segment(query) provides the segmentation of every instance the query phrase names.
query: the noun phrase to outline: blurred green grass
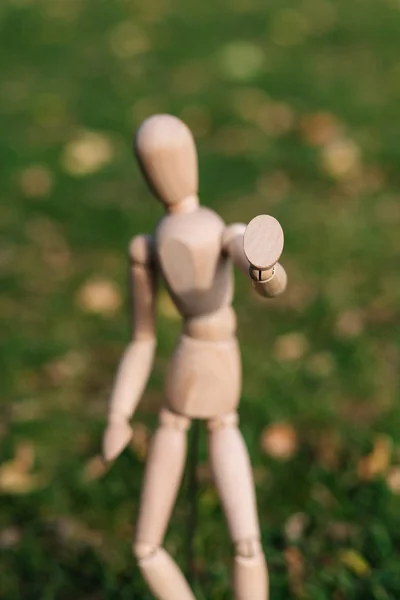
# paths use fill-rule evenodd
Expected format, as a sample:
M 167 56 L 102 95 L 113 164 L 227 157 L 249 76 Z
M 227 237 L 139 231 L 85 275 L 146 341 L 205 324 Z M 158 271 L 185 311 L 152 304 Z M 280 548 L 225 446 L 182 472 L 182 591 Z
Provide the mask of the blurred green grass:
M 265 305 L 256 300 L 244 278 L 236 276 L 236 302 L 243 356 L 244 387 L 240 418 L 254 466 L 264 545 L 270 567 L 271 599 L 393 600 L 400 597 L 400 410 L 398 404 L 400 279 L 396 276 L 400 257 L 398 172 L 400 128 L 399 4 L 395 0 L 354 2 L 318 0 L 284 3 L 247 0 L 184 3 L 178 0 L 117 1 L 91 0 L 5 0 L 0 7 L 0 111 L 3 121 L 0 143 L 1 208 L 0 213 L 1 422 L 0 509 L 0 597 L 9 600 L 150 598 L 131 557 L 131 536 L 143 470 L 143 447 L 127 450 L 107 474 L 102 474 L 97 461 L 108 397 L 118 360 L 128 339 L 126 308 L 126 248 L 132 235 L 152 230 L 162 211 L 146 190 L 131 155 L 131 137 L 141 120 L 154 112 L 171 112 L 184 118 L 198 139 L 201 201 L 219 211 L 227 222 L 248 222 L 256 213 L 267 212 L 279 219 L 286 233 L 283 261 L 290 277 L 286 296 Z M 206 449 L 204 435 L 201 448 L 200 524 L 196 540 L 199 580 L 198 598 L 228 599 L 231 550 L 222 514 L 205 467 Z M 137 419 L 142 437 L 154 426 L 166 363 L 180 328 L 162 294 L 160 306 L 158 359 Z M 165 545 L 185 564 L 186 490 L 184 485 Z M 273 455 L 287 445 L 286 459 Z

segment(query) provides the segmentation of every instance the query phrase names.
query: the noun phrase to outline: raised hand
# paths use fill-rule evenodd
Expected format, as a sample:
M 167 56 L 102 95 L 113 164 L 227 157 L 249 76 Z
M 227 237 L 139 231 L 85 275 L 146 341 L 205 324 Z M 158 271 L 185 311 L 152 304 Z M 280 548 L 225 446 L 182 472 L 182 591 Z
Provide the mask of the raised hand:
M 280 224 L 274 217 L 267 215 L 258 215 L 250 221 L 245 231 L 243 241 L 243 247 L 245 255 L 250 264 L 249 269 L 250 275 L 254 281 L 256 290 L 263 296 L 272 297 L 276 296 L 283 292 L 286 287 L 287 281 L 286 272 L 278 262 L 283 250 L 284 242 L 284 236 L 282 228 Z

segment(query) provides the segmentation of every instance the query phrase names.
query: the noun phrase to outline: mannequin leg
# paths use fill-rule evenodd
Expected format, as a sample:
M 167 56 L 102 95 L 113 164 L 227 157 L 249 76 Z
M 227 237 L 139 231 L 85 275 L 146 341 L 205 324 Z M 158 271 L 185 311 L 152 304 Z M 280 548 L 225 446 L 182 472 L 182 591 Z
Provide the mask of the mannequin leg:
M 238 418 L 236 412 L 208 422 L 209 439 L 209 452 L 211 465 L 216 485 L 226 517 L 231 537 L 235 546 L 235 551 L 233 581 L 235 600 L 268 600 L 268 573 L 266 563 L 260 543 L 260 535 L 253 478 L 249 457 L 243 438 L 238 428 Z
M 169 555 L 161 546 L 175 502 L 183 472 L 186 454 L 187 432 L 190 422 L 187 418 L 163 409 L 160 414 L 160 424 L 154 435 L 147 461 L 133 549 L 143 576 L 152 592 L 158 600 L 196 600 L 184 576 L 177 565 Z

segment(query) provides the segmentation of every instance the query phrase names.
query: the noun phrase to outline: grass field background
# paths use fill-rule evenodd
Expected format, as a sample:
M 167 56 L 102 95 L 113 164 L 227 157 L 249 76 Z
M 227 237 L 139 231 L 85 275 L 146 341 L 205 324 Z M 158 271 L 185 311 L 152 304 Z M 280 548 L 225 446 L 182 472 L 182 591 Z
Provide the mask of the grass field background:
M 131 446 L 106 473 L 98 457 L 111 385 L 119 359 L 128 340 L 126 253 L 131 236 L 152 230 L 163 211 L 145 187 L 131 154 L 132 133 L 144 118 L 155 112 L 170 112 L 183 118 L 195 133 L 199 151 L 201 201 L 220 212 L 226 222 L 247 222 L 258 212 L 278 217 L 285 231 L 283 262 L 290 280 L 286 294 L 277 300 L 260 302 L 243 276 L 237 273 L 235 298 L 243 356 L 244 388 L 239 416 L 254 467 L 264 547 L 270 567 L 271 600 L 394 600 L 400 598 L 400 413 L 399 401 L 400 207 L 398 163 L 400 156 L 400 5 L 398 0 L 302 0 L 295 2 L 240 0 L 207 2 L 174 0 L 3 0 L 0 6 L 0 112 L 3 119 L 0 140 L 1 205 L 0 209 L 1 331 L 0 597 L 5 600 L 142 600 L 151 599 L 131 556 L 131 540 L 149 436 L 155 425 L 166 365 L 179 331 L 179 321 L 163 289 L 159 297 L 158 352 L 153 374 L 134 422 L 135 436 Z M 196 541 L 199 600 L 232 598 L 228 577 L 232 550 L 206 463 L 206 440 L 203 432 L 199 460 L 199 524 Z M 165 545 L 185 567 L 188 503 L 184 484 Z

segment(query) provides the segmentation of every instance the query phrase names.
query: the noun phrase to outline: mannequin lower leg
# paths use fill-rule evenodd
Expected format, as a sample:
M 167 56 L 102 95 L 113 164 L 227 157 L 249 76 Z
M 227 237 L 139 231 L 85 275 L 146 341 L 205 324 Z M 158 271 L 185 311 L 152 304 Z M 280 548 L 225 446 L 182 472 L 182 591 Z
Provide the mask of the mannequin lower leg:
M 189 426 L 189 419 L 164 410 L 160 413 L 160 425 L 154 435 L 147 461 L 138 520 L 133 549 L 143 576 L 152 592 L 158 600 L 196 600 L 188 584 L 178 566 L 161 546 L 172 511 L 182 477 L 186 453 L 186 433 Z
M 235 592 L 235 600 L 247 600 L 250 598 L 256 600 L 268 600 L 268 587 L 269 587 L 267 566 L 265 559 L 259 540 L 254 540 L 248 539 L 235 544 L 235 551 L 233 581 L 233 585 Z
M 246 446 L 237 425 L 238 419 L 237 414 L 231 414 L 208 422 L 209 437 L 209 450 L 211 466 L 226 517 L 231 537 L 235 545 L 235 553 L 233 583 L 236 600 L 268 600 L 268 574 L 265 560 L 261 547 L 254 486 L 251 467 Z

